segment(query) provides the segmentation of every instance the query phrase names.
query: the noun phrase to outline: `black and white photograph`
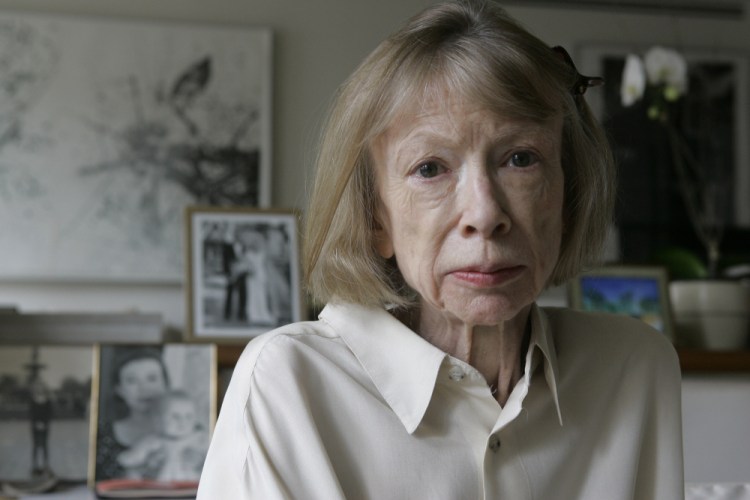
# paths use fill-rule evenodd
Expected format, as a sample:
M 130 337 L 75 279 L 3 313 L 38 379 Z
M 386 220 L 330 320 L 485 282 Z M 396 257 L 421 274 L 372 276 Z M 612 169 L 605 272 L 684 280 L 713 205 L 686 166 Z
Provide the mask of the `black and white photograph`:
M 100 280 L 179 284 L 183 269 L 182 212 L 188 204 L 270 206 L 272 34 L 268 28 L 11 12 L 0 12 L 0 58 L 4 65 L 0 80 L 0 145 L 0 223 L 6 230 L 0 236 L 0 277 L 21 280 Z
M 92 426 L 94 471 L 93 478 L 95 483 L 117 480 L 173 482 L 197 481 L 204 461 L 216 412 L 216 364 L 215 345 L 177 344 L 143 345 L 102 345 L 98 352 L 98 390 L 95 395 L 96 417 Z
M 301 301 L 297 229 L 298 215 L 292 211 L 261 210 L 245 208 L 188 207 L 186 212 L 189 256 L 187 296 L 188 306 L 188 334 L 192 339 L 219 340 L 244 340 L 287 323 L 301 320 Z
M 86 480 L 88 471 L 89 422 L 93 365 L 93 348 L 89 346 L 50 346 L 44 345 L 6 346 L 0 349 L 0 480 L 28 482 L 54 478 L 76 481 Z

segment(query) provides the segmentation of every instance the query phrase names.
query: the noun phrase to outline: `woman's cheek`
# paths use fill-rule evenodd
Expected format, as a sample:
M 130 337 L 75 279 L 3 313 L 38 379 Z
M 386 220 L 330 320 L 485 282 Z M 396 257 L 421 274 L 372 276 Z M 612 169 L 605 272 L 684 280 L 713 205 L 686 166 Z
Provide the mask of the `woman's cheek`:
M 407 281 L 413 289 L 417 291 L 422 298 L 427 300 L 437 306 L 442 302 L 441 285 L 441 279 L 438 273 L 439 265 L 440 248 L 433 239 L 426 236 L 419 243 L 411 246 L 410 272 L 412 273 L 411 282 Z

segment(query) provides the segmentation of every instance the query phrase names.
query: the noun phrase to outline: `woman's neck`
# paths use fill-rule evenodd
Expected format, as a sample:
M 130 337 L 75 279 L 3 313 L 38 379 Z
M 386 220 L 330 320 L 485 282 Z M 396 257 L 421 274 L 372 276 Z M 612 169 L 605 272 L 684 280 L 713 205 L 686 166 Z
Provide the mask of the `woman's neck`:
M 511 320 L 497 325 L 485 326 L 469 325 L 438 315 L 421 313 L 416 331 L 429 342 L 449 354 L 468 363 L 479 371 L 485 378 L 499 404 L 504 406 L 517 382 L 521 379 L 523 372 L 522 351 L 530 308 L 526 308 Z

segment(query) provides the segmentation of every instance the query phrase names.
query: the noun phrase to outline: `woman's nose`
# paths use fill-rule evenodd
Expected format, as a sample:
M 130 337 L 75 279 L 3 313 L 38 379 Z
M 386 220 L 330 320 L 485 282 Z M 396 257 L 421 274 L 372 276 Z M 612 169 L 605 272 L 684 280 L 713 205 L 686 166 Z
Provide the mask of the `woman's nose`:
M 472 236 L 476 234 L 489 238 L 506 233 L 510 230 L 511 222 L 507 208 L 508 200 L 497 180 L 492 178 L 492 174 L 487 167 L 473 169 L 472 173 L 467 176 L 464 188 L 460 193 L 462 206 L 461 231 L 464 236 Z

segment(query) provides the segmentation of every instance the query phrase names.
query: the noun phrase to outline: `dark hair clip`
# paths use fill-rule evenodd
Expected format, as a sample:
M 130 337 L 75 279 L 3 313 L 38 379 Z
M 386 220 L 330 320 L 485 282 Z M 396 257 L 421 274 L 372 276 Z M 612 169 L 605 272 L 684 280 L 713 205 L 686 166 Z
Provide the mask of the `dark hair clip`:
M 604 79 L 600 77 L 596 77 L 586 76 L 579 73 L 572 59 L 566 49 L 561 46 L 555 46 L 552 49 L 562 60 L 576 72 L 577 77 L 576 81 L 570 90 L 576 99 L 578 99 L 583 96 L 588 88 L 599 86 L 604 84 Z

